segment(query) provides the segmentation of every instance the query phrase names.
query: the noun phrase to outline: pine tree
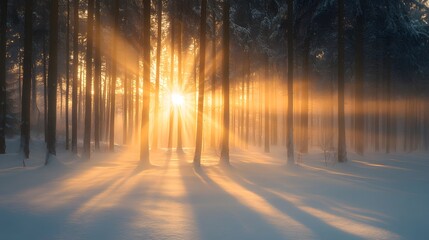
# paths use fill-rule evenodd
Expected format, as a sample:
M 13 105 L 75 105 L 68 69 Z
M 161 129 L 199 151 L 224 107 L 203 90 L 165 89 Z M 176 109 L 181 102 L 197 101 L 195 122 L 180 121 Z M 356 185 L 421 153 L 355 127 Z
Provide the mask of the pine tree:
M 109 130 L 109 150 L 113 152 L 114 151 L 115 129 L 115 105 L 116 97 L 115 90 L 116 92 L 117 72 L 117 67 L 118 63 L 117 54 L 117 40 L 119 33 L 119 0 L 115 0 L 113 8 L 113 21 L 114 27 L 113 25 L 112 55 L 111 62 L 112 66 L 111 73 L 110 98 L 110 118 L 109 125 L 110 123 Z
M 21 107 L 22 117 L 21 124 L 21 146 L 24 152 L 25 158 L 29 158 L 29 151 L 30 129 L 30 105 L 32 73 L 32 53 L 33 49 L 32 44 L 32 36 L 33 28 L 32 30 L 33 22 L 32 18 L 33 12 L 33 0 L 26 0 L 25 5 L 25 19 L 24 42 L 24 50 L 23 73 L 22 96 Z
M 48 84 L 48 121 L 47 125 L 48 127 L 47 150 L 47 155 L 45 165 L 49 164 L 50 156 L 56 155 L 56 133 L 57 93 L 57 80 L 58 48 L 58 0 L 52 0 L 51 2 L 50 15 L 50 24 L 49 47 L 49 61 Z
M 156 150 L 158 147 L 158 142 L 159 126 L 158 121 L 159 123 L 159 102 L 160 80 L 160 73 L 162 42 L 162 0 L 158 0 L 157 3 L 157 40 L 156 61 L 156 65 L 155 88 L 155 92 L 154 115 L 154 127 L 153 140 L 152 149 Z
M 150 37 L 150 24 L 151 0 L 143 0 L 143 47 L 144 51 L 143 60 L 143 98 L 142 121 L 142 127 L 140 157 L 140 164 L 144 167 L 150 165 L 149 152 L 149 119 L 150 97 L 150 92 L 151 86 L 150 86 L 151 56 L 150 52 L 151 48 Z
M 92 69 L 93 63 L 92 65 L 93 42 L 93 34 L 94 0 L 88 0 L 88 6 L 87 29 L 87 40 L 86 63 L 86 76 L 85 80 L 86 84 L 85 91 L 86 89 L 85 100 L 85 120 L 84 135 L 83 154 L 83 158 L 88 159 L 90 158 L 90 154 L 91 148 L 90 150 L 91 140 L 91 125 L 92 119 L 91 121 L 92 109 Z
M 100 122 L 101 114 L 101 103 L 102 105 L 101 98 L 101 17 L 100 19 L 101 11 L 100 0 L 95 0 L 95 27 L 94 32 L 95 30 L 94 39 L 94 75 L 94 137 L 95 149 L 98 150 L 100 149 L 100 138 L 101 120 Z
M 293 101 L 294 69 L 294 33 L 293 29 L 294 25 L 294 13 L 293 8 L 294 0 L 287 0 L 288 8 L 287 29 L 288 29 L 287 36 L 288 62 L 288 77 L 287 90 L 288 94 L 287 127 L 287 151 L 288 163 L 294 163 L 294 142 L 293 135 L 294 137 L 293 128 L 294 125 L 293 120 L 293 108 L 294 104 Z
M 222 62 L 222 83 L 223 105 L 223 126 L 222 135 L 221 150 L 220 163 L 224 165 L 230 165 L 229 148 L 230 115 L 229 88 L 229 66 L 230 44 L 230 0 L 224 0 L 223 5 L 223 25 L 222 48 L 223 53 Z
M 72 95 L 72 152 L 77 153 L 77 138 L 78 116 L 78 84 L 79 78 L 78 74 L 79 54 L 79 45 L 78 41 L 79 33 L 79 0 L 74 0 L 73 5 L 73 63 L 73 72 Z
M 201 164 L 201 158 L 202 146 L 203 138 L 202 140 L 203 132 L 203 115 L 204 107 L 205 75 L 205 66 L 206 44 L 206 32 L 207 10 L 207 0 L 201 0 L 201 5 L 200 28 L 200 54 L 199 73 L 198 96 L 198 110 L 197 123 L 196 142 L 196 146 L 194 158 L 193 162 L 195 167 L 199 167 Z
M 344 111 L 345 105 L 344 98 L 344 94 L 345 89 L 344 88 L 345 62 L 344 51 L 345 53 L 344 32 L 344 0 L 338 0 L 338 46 L 338 77 L 337 81 L 338 89 L 338 145 L 337 154 L 339 162 L 343 162 L 347 161 L 346 145 L 345 130 L 345 115 Z

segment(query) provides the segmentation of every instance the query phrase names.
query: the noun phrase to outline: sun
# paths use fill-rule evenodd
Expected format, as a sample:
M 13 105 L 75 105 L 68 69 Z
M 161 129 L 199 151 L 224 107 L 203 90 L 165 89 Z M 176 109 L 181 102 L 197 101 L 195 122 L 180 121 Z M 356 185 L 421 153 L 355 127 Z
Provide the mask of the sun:
M 184 96 L 182 94 L 178 93 L 172 93 L 171 96 L 171 101 L 174 106 L 179 107 L 184 105 Z

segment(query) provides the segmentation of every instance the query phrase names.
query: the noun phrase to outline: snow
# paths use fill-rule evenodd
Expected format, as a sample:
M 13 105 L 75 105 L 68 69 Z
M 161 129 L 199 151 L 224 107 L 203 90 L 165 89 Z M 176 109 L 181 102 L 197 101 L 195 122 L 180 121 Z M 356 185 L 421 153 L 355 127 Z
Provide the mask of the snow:
M 271 154 L 265 154 L 256 149 L 231 151 L 232 167 L 228 169 L 217 165 L 218 155 L 207 150 L 202 159 L 202 169 L 194 170 L 192 163 L 193 149 L 186 149 L 184 154 L 168 153 L 164 149 L 151 154 L 153 168 L 138 170 L 138 149 L 133 147 L 121 147 L 113 154 L 105 152 L 94 153 L 92 161 L 84 161 L 64 151 L 60 151 L 56 160 L 49 166 L 44 167 L 44 145 L 42 141 L 32 141 L 32 157 L 26 161 L 28 167 L 22 168 L 22 158 L 17 154 L 19 141 L 15 139 L 7 142 L 14 145 L 6 155 L 0 156 L 0 239 L 258 239 L 425 239 L 429 234 L 429 204 L 429 155 L 424 153 L 368 154 L 364 157 L 349 154 L 349 161 L 344 164 L 329 162 L 325 165 L 323 153 L 315 149 L 303 156 L 299 166 L 285 165 L 285 148 L 274 148 Z

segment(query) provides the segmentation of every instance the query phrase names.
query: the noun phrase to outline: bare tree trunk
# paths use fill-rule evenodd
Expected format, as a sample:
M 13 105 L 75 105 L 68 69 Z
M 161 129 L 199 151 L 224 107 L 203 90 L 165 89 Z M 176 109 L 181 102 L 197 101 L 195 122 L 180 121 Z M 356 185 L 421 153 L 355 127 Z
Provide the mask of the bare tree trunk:
M 94 57 L 94 135 L 95 149 L 98 150 L 100 149 L 100 132 L 101 126 L 100 122 L 101 110 L 100 104 L 101 106 L 101 35 L 100 37 L 101 31 L 101 25 L 100 10 L 101 12 L 100 0 L 95 0 L 95 27 L 94 48 L 95 46 Z
M 216 17 L 214 8 L 213 7 L 211 17 L 213 26 L 212 39 L 212 60 L 213 64 L 212 68 L 211 85 L 211 120 L 212 124 L 211 122 L 210 146 L 211 148 L 215 148 L 216 132 L 216 111 L 215 106 L 216 106 L 215 102 L 216 94 L 216 72 L 217 74 L 216 57 L 217 54 L 216 49 Z
M 203 137 L 203 119 L 204 107 L 205 75 L 205 67 L 206 45 L 206 37 L 207 5 L 207 0 L 202 0 L 201 3 L 200 31 L 200 62 L 198 92 L 198 110 L 197 125 L 196 142 L 196 146 L 193 164 L 196 167 L 200 167 L 201 163 L 202 142 L 203 142 L 202 135 Z
M 144 51 L 143 62 L 143 99 L 142 122 L 141 147 L 140 152 L 140 165 L 144 167 L 150 165 L 149 152 L 149 119 L 150 97 L 150 71 L 151 65 L 150 52 L 151 48 L 150 37 L 150 12 L 151 4 L 150 0 L 144 0 L 143 3 L 143 47 Z
M 294 0 L 287 0 L 288 8 L 288 12 L 287 27 L 288 31 L 287 35 L 288 49 L 288 82 L 287 86 L 288 98 L 287 126 L 287 151 L 288 163 L 294 163 L 294 142 L 293 135 L 294 137 L 293 129 L 294 125 L 293 120 L 293 108 L 294 104 L 293 100 L 294 74 L 294 44 L 293 40 L 294 36 L 293 26 L 294 26 L 293 20 L 294 14 L 293 8 Z
M 265 103 L 264 130 L 264 151 L 267 153 L 271 152 L 270 151 L 270 98 L 270 93 L 269 88 L 270 90 L 269 71 L 269 59 L 268 54 L 265 58 L 265 81 L 264 85 L 265 91 L 265 98 L 264 105 Z
M 79 33 L 79 0 L 74 0 L 74 6 L 73 19 L 74 23 L 73 36 L 73 76 L 72 91 L 73 89 L 72 96 L 72 152 L 77 154 L 77 137 L 78 105 L 78 80 L 79 82 L 78 73 L 78 69 L 79 59 L 78 61 L 79 53 L 78 39 Z
M 117 78 L 117 67 L 118 63 L 117 54 L 117 40 L 119 32 L 119 0 L 114 0 L 113 15 L 114 23 L 113 30 L 113 35 L 112 58 L 111 57 L 112 64 L 112 74 L 110 94 L 110 126 L 109 133 L 110 131 L 109 140 L 109 150 L 113 152 L 114 151 L 115 131 L 115 108 L 116 94 L 115 94 Z
M 123 99 L 123 143 L 125 146 L 128 142 L 128 101 L 129 95 L 128 91 L 129 85 L 128 71 L 126 69 L 124 73 L 123 88 L 124 92 Z
M 230 86 L 229 79 L 229 71 L 230 39 L 230 0 L 224 0 L 223 5 L 223 31 L 222 46 L 223 50 L 222 69 L 223 76 L 222 83 L 223 105 L 223 126 L 222 137 L 221 152 L 220 163 L 224 165 L 230 165 L 229 150 L 229 142 L 230 120 L 230 113 L 229 90 Z
M 303 66 L 302 92 L 301 118 L 301 130 L 300 153 L 308 153 L 308 142 L 309 136 L 308 132 L 309 124 L 309 72 L 310 38 L 310 32 L 308 29 L 304 42 L 304 50 L 303 59 L 304 57 Z
M 57 80 L 58 44 L 58 0 L 51 0 L 50 22 L 49 59 L 48 91 L 48 132 L 47 151 L 47 155 L 45 165 L 49 163 L 51 155 L 56 155 L 56 134 L 57 96 Z
M 364 49 L 364 10 L 362 9 L 359 13 L 356 20 L 356 41 L 355 64 L 356 77 L 355 80 L 355 118 L 355 149 L 358 154 L 363 155 L 364 151 L 364 130 L 365 132 L 364 123 L 364 91 L 364 57 L 363 53 Z M 363 4 L 364 0 L 360 0 L 361 9 L 364 5 Z
M 182 73 L 182 48 L 183 16 L 183 5 L 186 4 L 182 1 L 180 1 L 179 4 L 178 8 L 179 13 L 178 30 L 178 44 L 178 77 L 178 85 L 179 91 L 182 95 L 183 88 L 182 90 L 182 86 L 183 82 L 182 78 L 183 74 Z M 182 133 L 183 129 L 182 116 L 182 111 L 181 106 L 178 106 L 177 116 L 178 118 L 178 122 L 177 143 L 177 152 L 182 153 L 183 151 L 183 144 Z
M 250 122 L 250 51 L 249 49 L 246 53 L 246 72 L 245 76 L 246 80 L 246 110 L 245 129 L 246 127 L 245 136 L 245 146 L 247 150 L 249 142 Z
M 69 132 L 69 104 L 70 82 L 70 31 L 70 0 L 67 0 L 66 6 L 67 5 L 66 32 L 66 89 L 65 110 L 65 129 L 66 133 L 65 140 L 65 150 L 69 150 L 70 141 Z
M 345 105 L 344 100 L 344 94 L 345 89 L 344 85 L 345 65 L 344 67 L 345 62 L 344 51 L 345 51 L 344 36 L 344 0 L 338 0 L 338 80 L 337 78 L 338 84 L 338 145 L 337 154 L 339 162 L 343 162 L 347 161 L 346 145 L 345 130 L 345 114 L 344 109 Z
M 88 0 L 88 6 L 87 29 L 87 41 L 86 64 L 86 80 L 85 78 L 86 86 L 85 113 L 85 126 L 84 133 L 83 156 L 84 159 L 90 159 L 91 150 L 90 145 L 91 147 L 91 127 L 92 119 L 91 121 L 92 113 L 92 64 L 93 42 L 93 30 L 94 4 L 94 0 Z
M 160 68 L 161 60 L 162 28 L 162 0 L 158 0 L 157 3 L 157 44 L 156 61 L 155 92 L 154 115 L 154 123 L 153 142 L 152 147 L 153 151 L 158 149 L 158 145 L 159 123 L 158 125 L 159 119 L 159 103 L 160 81 Z
M 33 0 L 26 0 L 25 5 L 25 17 L 24 40 L 24 50 L 23 73 L 22 98 L 21 105 L 22 118 L 21 123 L 21 144 L 25 157 L 25 158 L 29 158 L 29 151 L 30 129 L 30 99 L 31 95 L 30 93 L 31 89 L 32 73 L 32 34 L 33 30 L 32 28 Z

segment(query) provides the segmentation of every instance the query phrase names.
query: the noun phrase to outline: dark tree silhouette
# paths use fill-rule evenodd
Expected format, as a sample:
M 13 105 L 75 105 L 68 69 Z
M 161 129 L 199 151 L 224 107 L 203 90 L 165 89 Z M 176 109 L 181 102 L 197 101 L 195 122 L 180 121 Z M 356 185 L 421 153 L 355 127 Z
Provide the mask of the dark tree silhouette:
M 151 65 L 150 52 L 151 48 L 150 37 L 150 24 L 151 0 L 143 0 L 143 47 L 144 51 L 143 60 L 143 98 L 142 121 L 141 139 L 140 160 L 140 165 L 144 167 L 150 165 L 149 152 L 149 119 L 150 97 L 150 88 L 151 90 L 150 81 L 150 71 Z
M 207 10 L 207 0 L 201 0 L 201 5 L 200 28 L 200 45 L 199 43 L 200 51 L 199 73 L 198 96 L 198 110 L 197 123 L 196 142 L 196 146 L 194 158 L 194 166 L 199 167 L 201 163 L 201 158 L 203 129 L 204 94 L 205 88 L 205 67 L 206 45 L 206 32 Z
M 91 125 L 92 119 L 91 121 L 92 111 L 92 69 L 93 63 L 92 65 L 93 42 L 93 34 L 94 0 L 88 0 L 88 5 L 87 28 L 87 40 L 86 63 L 86 76 L 85 80 L 86 84 L 85 105 L 85 122 L 84 137 L 83 152 L 83 156 L 86 160 L 90 158 L 91 134 Z
M 294 30 L 293 32 L 294 26 L 294 5 L 293 7 L 294 1 L 292 0 L 287 1 L 288 6 L 287 23 L 287 41 L 288 63 L 288 80 L 287 87 L 288 97 L 287 120 L 287 151 L 288 163 L 294 163 L 294 148 L 293 129 L 294 125 L 293 120 L 293 101 L 294 69 Z
M 159 102 L 160 80 L 160 68 L 161 64 L 162 32 L 162 0 L 158 0 L 157 3 L 157 39 L 156 62 L 156 66 L 155 87 L 155 91 L 154 114 L 154 127 L 153 140 L 152 149 L 156 150 L 158 148 L 158 144 L 159 124 L 158 126 L 159 118 Z
M 344 0 L 337 0 L 338 12 L 338 72 L 337 82 L 338 88 L 338 143 L 337 156 L 339 162 L 343 162 L 347 161 L 346 144 L 345 132 L 345 128 L 344 91 L 345 59 L 344 54 L 345 50 L 344 29 Z
M 222 48 L 223 53 L 222 62 L 222 83 L 223 105 L 223 126 L 222 135 L 221 150 L 220 163 L 224 165 L 230 165 L 229 148 L 230 115 L 229 88 L 229 66 L 230 44 L 230 0 L 224 0 L 223 5 L 223 25 Z
M 29 158 L 29 151 L 30 129 L 30 105 L 32 73 L 32 67 L 33 35 L 33 22 L 32 18 L 33 12 L 33 0 L 26 0 L 25 5 L 25 19 L 24 42 L 24 50 L 23 73 L 22 95 L 21 108 L 22 115 L 21 126 L 21 146 L 24 152 L 25 158 Z
M 94 137 L 95 149 L 98 150 L 100 149 L 100 128 L 101 130 L 100 121 L 100 117 L 101 113 L 100 109 L 101 99 L 101 17 L 100 19 L 101 9 L 100 0 L 95 0 L 95 26 L 94 33 L 95 31 L 94 38 L 94 74 Z
M 57 92 L 58 50 L 58 0 L 51 0 L 50 17 L 50 24 L 49 47 L 49 59 L 48 82 L 48 121 L 47 125 L 48 127 L 47 150 L 47 154 L 45 164 L 46 165 L 48 164 L 52 155 L 56 155 L 56 119 L 57 107 L 56 109 L 57 101 Z
M 78 69 L 79 59 L 78 61 L 79 53 L 78 37 L 79 35 L 79 0 L 74 0 L 73 5 L 73 63 L 73 72 L 72 95 L 72 152 L 77 153 L 77 139 L 78 109 L 78 82 L 79 78 L 78 73 Z
M 112 46 L 112 56 L 111 61 L 112 67 L 111 72 L 110 97 L 110 110 L 109 143 L 109 150 L 114 152 L 115 130 L 115 108 L 116 94 L 117 72 L 118 59 L 117 58 L 117 39 L 119 36 L 119 0 L 115 0 L 113 7 L 113 19 L 114 19 Z

